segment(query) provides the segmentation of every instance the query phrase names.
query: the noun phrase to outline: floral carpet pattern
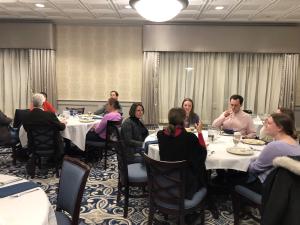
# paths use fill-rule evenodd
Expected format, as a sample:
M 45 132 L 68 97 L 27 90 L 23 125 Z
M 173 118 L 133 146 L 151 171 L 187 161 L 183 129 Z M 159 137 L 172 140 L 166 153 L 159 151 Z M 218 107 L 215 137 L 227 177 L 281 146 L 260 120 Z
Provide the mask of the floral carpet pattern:
M 80 224 L 95 225 L 115 225 L 119 224 L 126 225 L 143 225 L 148 224 L 148 198 L 131 198 L 129 201 L 129 207 L 128 218 L 123 218 L 123 209 L 122 204 L 119 206 L 116 201 L 117 197 L 117 180 L 118 176 L 117 171 L 117 161 L 114 155 L 109 158 L 107 170 L 105 171 L 101 162 L 93 164 L 86 186 L 81 206 L 80 218 L 81 218 Z M 233 219 L 231 199 L 229 196 L 219 196 L 214 199 L 219 211 L 219 219 L 214 219 L 210 210 L 206 209 L 205 212 L 205 224 L 218 224 L 226 225 L 233 224 Z M 37 174 L 33 181 L 41 185 L 48 196 L 50 201 L 54 208 L 55 208 L 58 183 L 59 179 L 55 177 L 54 171 L 49 171 L 47 175 L 42 175 L 37 169 Z M 22 177 L 31 180 L 26 174 L 25 163 L 18 162 L 16 166 L 12 166 L 12 161 L 10 155 L 0 155 L 0 169 L 2 174 L 7 174 Z M 155 214 L 155 224 L 171 225 L 176 224 L 176 219 L 171 217 L 170 216 L 169 221 L 164 221 L 164 217 L 159 214 Z M 253 225 L 258 223 L 245 216 L 241 220 L 241 224 Z M 200 224 L 198 219 L 195 224 Z M 252 211 L 257 215 L 258 211 Z M 0 149 L 2 151 L 6 149 Z

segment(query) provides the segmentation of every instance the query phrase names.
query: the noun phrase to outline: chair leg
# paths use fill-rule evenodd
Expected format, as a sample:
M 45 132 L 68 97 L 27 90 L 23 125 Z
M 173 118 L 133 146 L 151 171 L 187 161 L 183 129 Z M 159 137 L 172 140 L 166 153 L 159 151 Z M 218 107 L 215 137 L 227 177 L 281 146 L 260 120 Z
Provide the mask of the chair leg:
M 201 225 L 204 225 L 205 223 L 205 214 L 203 206 L 200 211 Z
M 107 148 L 105 148 L 104 153 L 104 168 L 106 171 L 107 167 Z
M 233 207 L 234 221 L 234 225 L 239 225 L 239 221 L 240 207 L 240 199 L 238 195 L 239 194 L 233 193 L 232 194 L 232 203 Z
M 117 200 L 117 204 L 119 204 L 121 196 L 121 190 L 122 186 L 121 185 L 120 180 L 118 180 L 118 187 Z
M 149 213 L 148 218 L 148 225 L 152 225 L 154 217 L 154 211 L 153 202 L 152 204 L 150 199 Z
M 184 221 L 185 216 L 181 214 L 179 217 L 179 225 L 185 225 L 185 219 Z
M 12 163 L 15 167 L 16 163 L 16 147 L 12 147 Z
M 127 185 L 125 188 L 125 192 L 124 207 L 124 218 L 127 218 L 128 214 L 129 199 L 129 188 Z

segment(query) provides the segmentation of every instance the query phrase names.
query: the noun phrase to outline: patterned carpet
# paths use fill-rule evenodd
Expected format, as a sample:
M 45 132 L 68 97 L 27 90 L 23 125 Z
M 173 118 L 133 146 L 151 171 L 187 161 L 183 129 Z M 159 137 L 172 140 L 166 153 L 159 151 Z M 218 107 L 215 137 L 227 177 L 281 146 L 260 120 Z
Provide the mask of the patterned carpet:
M 129 211 L 128 218 L 123 218 L 123 207 L 116 204 L 117 188 L 117 166 L 115 156 L 112 156 L 109 160 L 108 169 L 104 172 L 102 163 L 98 163 L 93 166 L 89 177 L 87 183 L 82 202 L 81 213 L 80 211 L 81 224 L 93 224 L 114 225 L 118 224 L 127 225 L 142 225 L 147 224 L 148 210 L 148 199 L 137 198 L 129 200 Z M 226 225 L 233 224 L 233 218 L 231 200 L 229 196 L 218 196 L 216 199 L 216 204 L 219 210 L 219 219 L 214 219 L 211 212 L 209 210 L 205 210 L 205 224 L 218 224 Z M 38 183 L 43 187 L 49 198 L 51 203 L 55 208 L 56 200 L 56 196 L 58 181 L 52 170 L 46 175 L 41 175 L 37 170 L 37 176 L 33 181 Z M 18 162 L 16 166 L 13 166 L 9 155 L 0 155 L 0 169 L 2 174 L 9 174 L 30 179 L 26 176 L 25 163 Z M 168 222 L 164 221 L 163 216 L 156 214 L 156 224 L 172 225 L 177 223 L 174 218 L 169 218 Z M 245 215 L 240 224 L 259 224 L 247 217 Z M 252 213 L 258 214 L 257 210 Z M 198 221 L 194 224 L 200 224 Z

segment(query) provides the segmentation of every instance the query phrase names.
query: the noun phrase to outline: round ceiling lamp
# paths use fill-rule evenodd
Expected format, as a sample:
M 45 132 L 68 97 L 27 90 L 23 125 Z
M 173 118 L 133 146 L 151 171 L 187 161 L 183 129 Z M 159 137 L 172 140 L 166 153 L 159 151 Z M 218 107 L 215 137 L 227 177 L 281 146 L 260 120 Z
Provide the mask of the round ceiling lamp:
M 149 20 L 155 22 L 162 22 L 167 21 L 175 17 L 182 10 L 188 6 L 188 0 L 130 0 L 129 3 L 131 6 L 133 8 L 143 17 L 147 20 Z

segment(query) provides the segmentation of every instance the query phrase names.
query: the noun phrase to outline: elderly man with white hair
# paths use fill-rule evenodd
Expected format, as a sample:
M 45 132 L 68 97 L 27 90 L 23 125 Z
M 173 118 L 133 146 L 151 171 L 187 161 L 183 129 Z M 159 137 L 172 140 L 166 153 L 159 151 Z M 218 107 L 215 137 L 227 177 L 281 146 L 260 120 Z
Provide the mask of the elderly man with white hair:
M 32 102 L 33 108 L 25 119 L 24 118 L 23 125 L 24 129 L 28 132 L 32 126 L 40 125 L 43 126 L 50 126 L 59 131 L 61 131 L 65 129 L 65 121 L 60 122 L 54 113 L 53 113 L 49 111 L 44 111 L 43 108 L 43 104 L 45 100 L 45 98 L 43 94 L 37 93 L 35 94 L 34 94 L 32 98 Z M 63 148 L 62 139 L 60 136 L 56 138 L 60 139 L 58 140 L 61 145 L 58 154 L 61 155 L 63 154 Z

